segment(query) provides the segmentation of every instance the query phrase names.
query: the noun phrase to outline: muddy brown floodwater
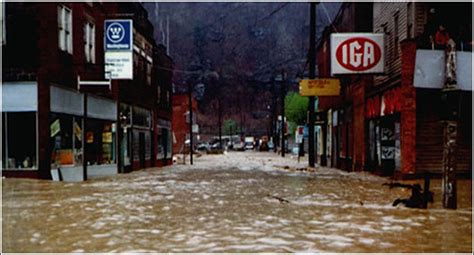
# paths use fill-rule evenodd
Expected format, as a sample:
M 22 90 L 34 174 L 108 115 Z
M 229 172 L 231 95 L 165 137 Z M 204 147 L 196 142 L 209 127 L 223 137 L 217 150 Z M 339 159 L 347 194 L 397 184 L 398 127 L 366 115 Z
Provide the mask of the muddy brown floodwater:
M 282 159 L 271 153 L 232 153 L 219 156 L 206 156 L 196 159 L 194 167 L 177 165 L 159 169 L 152 169 L 96 180 L 79 183 L 70 183 L 22 179 L 2 179 L 3 198 L 2 239 L 2 252 L 249 252 L 472 252 L 472 185 L 470 180 L 458 181 L 458 210 L 442 209 L 440 180 L 432 180 L 432 189 L 435 193 L 435 202 L 426 210 L 390 206 L 395 198 L 410 196 L 410 191 L 406 189 L 391 189 L 381 185 L 389 179 L 362 173 L 349 173 L 337 170 L 322 168 L 313 173 L 289 172 L 281 167 L 287 165 L 294 167 L 306 165 L 296 163 L 296 159 Z M 285 198 L 290 203 L 282 203 L 270 196 Z

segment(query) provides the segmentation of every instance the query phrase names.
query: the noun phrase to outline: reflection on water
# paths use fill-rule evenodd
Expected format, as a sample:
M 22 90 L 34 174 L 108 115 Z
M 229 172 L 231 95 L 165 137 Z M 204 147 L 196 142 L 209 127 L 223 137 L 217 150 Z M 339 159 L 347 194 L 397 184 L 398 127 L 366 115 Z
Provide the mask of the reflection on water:
M 3 252 L 148 252 L 296 252 L 300 251 L 331 252 L 470 252 L 472 244 L 471 226 L 472 222 L 471 181 L 458 181 L 458 210 L 442 210 L 440 180 L 432 180 L 432 189 L 435 193 L 435 201 L 428 210 L 399 208 L 390 206 L 394 199 L 409 196 L 411 191 L 404 189 L 389 189 L 381 185 L 386 179 L 363 173 L 348 173 L 332 170 L 328 170 L 315 173 L 291 173 L 280 171 L 259 171 L 257 163 L 249 169 L 242 169 L 241 165 L 232 163 L 245 161 L 246 154 L 235 154 L 230 162 L 219 163 L 220 157 L 214 157 L 215 164 L 198 164 L 191 169 L 186 166 L 174 166 L 159 170 L 151 170 L 81 183 L 65 183 L 37 180 L 3 179 Z M 266 194 L 285 198 L 291 203 L 282 203 Z M 253 162 L 266 162 L 264 157 L 254 157 Z

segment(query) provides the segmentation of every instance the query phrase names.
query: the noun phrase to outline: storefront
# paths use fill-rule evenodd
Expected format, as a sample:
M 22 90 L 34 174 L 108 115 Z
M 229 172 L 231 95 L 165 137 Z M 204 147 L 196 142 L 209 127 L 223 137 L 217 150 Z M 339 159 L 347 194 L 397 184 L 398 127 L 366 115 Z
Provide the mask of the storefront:
M 152 149 L 152 139 L 151 139 L 153 131 L 152 126 L 152 118 L 151 111 L 147 109 L 135 106 L 132 106 L 132 126 L 131 135 L 132 163 L 132 167 L 134 170 L 153 166 L 152 165 L 151 161 Z
M 131 166 L 132 152 L 131 148 L 132 140 L 132 106 L 127 104 L 121 103 L 119 109 L 120 114 L 119 119 L 120 117 L 121 130 L 119 131 L 120 135 L 120 148 L 121 166 L 120 172 L 122 173 L 132 171 Z
M 377 95 L 372 97 L 367 100 L 366 108 L 367 130 L 367 144 L 368 148 L 367 159 L 367 170 L 374 171 L 386 176 L 393 176 L 395 172 L 400 170 L 401 166 L 400 128 L 401 89 L 397 87 L 386 92 L 381 95 Z
M 157 120 L 156 131 L 157 134 L 156 151 L 157 152 L 156 157 L 157 165 L 161 166 L 169 164 L 169 162 L 172 157 L 172 138 L 171 123 L 169 120 L 161 119 L 160 118 Z
M 53 86 L 51 86 L 50 93 L 51 102 L 50 125 L 51 171 L 53 179 L 61 179 L 69 181 L 80 181 L 84 179 L 84 170 L 87 174 L 87 178 L 92 178 L 100 176 L 112 175 L 117 173 L 116 152 L 115 154 L 116 142 L 115 128 L 116 124 L 116 103 L 112 100 L 90 95 L 87 96 L 87 119 L 84 115 L 84 104 L 85 100 L 84 95 L 75 91 Z
M 83 144 L 82 142 L 84 118 L 84 95 L 72 90 L 62 88 L 58 86 L 50 86 L 50 113 L 49 117 L 50 139 L 51 171 L 53 179 L 57 180 L 61 179 L 69 181 L 78 181 L 83 180 Z
M 1 163 L 3 171 L 22 171 L 25 175 L 34 177 L 38 175 L 38 138 L 37 125 L 38 121 L 37 82 L 5 82 L 2 86 L 2 156 Z

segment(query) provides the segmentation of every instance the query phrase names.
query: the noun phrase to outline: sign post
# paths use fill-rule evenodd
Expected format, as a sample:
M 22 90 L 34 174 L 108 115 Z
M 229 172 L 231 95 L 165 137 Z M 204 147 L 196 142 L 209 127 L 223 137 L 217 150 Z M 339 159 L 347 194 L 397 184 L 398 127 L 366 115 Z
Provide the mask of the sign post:
M 104 21 L 104 59 L 105 68 L 104 77 L 110 81 L 113 79 L 116 80 L 133 80 L 133 20 L 129 19 L 125 20 L 123 19 L 112 19 Z M 117 123 L 117 140 L 120 141 L 123 135 L 120 120 Z M 122 164 L 122 156 L 117 156 L 117 163 L 119 171 L 124 171 Z M 121 153 L 120 144 L 118 141 L 116 144 L 116 151 Z M 117 100 L 117 108 L 120 109 L 120 97 Z M 120 116 L 120 111 L 117 111 L 118 119 Z

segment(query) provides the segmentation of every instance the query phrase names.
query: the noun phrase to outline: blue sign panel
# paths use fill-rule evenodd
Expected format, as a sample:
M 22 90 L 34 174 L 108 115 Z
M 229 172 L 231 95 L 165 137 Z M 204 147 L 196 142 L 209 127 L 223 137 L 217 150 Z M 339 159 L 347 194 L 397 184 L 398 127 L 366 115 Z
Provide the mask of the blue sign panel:
M 305 125 L 304 128 L 303 132 L 304 138 L 308 138 L 309 137 L 308 133 L 309 135 L 309 130 L 307 125 Z
M 105 20 L 105 26 L 104 30 L 105 36 L 105 51 L 132 51 L 133 39 L 132 34 L 133 36 L 133 25 L 132 20 Z

